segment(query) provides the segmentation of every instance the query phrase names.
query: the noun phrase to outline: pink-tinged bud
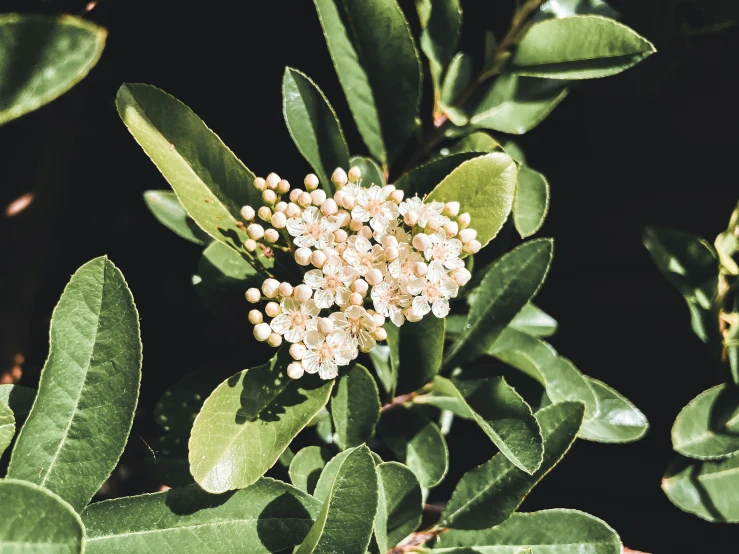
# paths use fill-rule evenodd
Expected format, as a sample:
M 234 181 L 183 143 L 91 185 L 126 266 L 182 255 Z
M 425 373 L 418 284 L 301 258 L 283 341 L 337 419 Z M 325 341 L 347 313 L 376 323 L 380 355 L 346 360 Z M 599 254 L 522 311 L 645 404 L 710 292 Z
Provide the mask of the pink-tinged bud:
M 370 226 L 364 225 L 360 230 L 358 234 L 362 236 L 368 240 L 371 240 L 373 237 L 373 232 Z
M 374 335 L 375 339 L 379 341 L 385 341 L 387 338 L 387 333 L 383 327 L 380 326 L 375 330 Z
M 276 189 L 279 194 L 287 194 L 290 189 L 290 185 L 288 181 L 283 179 L 277 184 L 277 188 Z
M 295 260 L 298 265 L 305 266 L 309 265 L 312 252 L 309 248 L 305 247 L 300 247 L 295 251 L 294 256 Z
M 312 199 L 310 194 L 306 192 L 302 192 L 299 196 L 297 202 L 301 207 L 306 208 L 310 206 L 312 202 Z
M 319 181 L 316 175 L 311 173 L 305 176 L 304 183 L 306 190 L 311 191 L 316 190 L 319 185 Z
M 420 315 L 413 311 L 411 307 L 408 307 L 403 310 L 403 312 L 407 320 L 412 323 L 420 321 L 423 317 L 424 316 Z
M 262 226 L 258 224 L 254 223 L 247 226 L 247 233 L 250 238 L 254 240 L 259 240 L 263 238 L 264 234 L 264 230 Z
M 255 216 L 255 212 L 253 208 L 250 206 L 243 206 L 241 209 L 241 215 L 244 220 L 249 221 L 253 220 Z
M 345 227 L 350 224 L 351 218 L 350 213 L 345 210 L 340 210 L 333 216 L 335 220 L 339 225 L 341 227 Z
M 264 191 L 266 187 L 266 182 L 264 178 L 259 177 L 254 180 L 253 185 L 256 189 L 260 191 Z
M 289 218 L 295 218 L 299 216 L 302 212 L 301 208 L 296 204 L 291 202 L 287 207 L 285 211 L 285 215 Z
M 407 212 L 404 216 L 404 222 L 411 227 L 415 225 L 418 221 L 419 216 L 417 212 L 411 211 L 412 212 Z
M 329 216 L 334 215 L 338 211 L 338 207 L 336 201 L 331 198 L 327 198 L 321 205 L 321 210 L 324 215 Z
M 258 310 L 254 309 L 249 311 L 248 318 L 249 322 L 255 325 L 260 323 L 263 322 L 263 317 L 262 313 Z
M 385 317 L 381 314 L 377 313 L 373 313 L 372 316 L 375 322 L 378 327 L 382 327 L 383 326 L 385 322 Z
M 263 282 L 262 287 L 262 293 L 268 298 L 274 298 L 277 294 L 280 282 L 275 279 L 269 278 Z
M 269 317 L 273 318 L 278 316 L 281 312 L 280 306 L 277 302 L 271 301 L 266 304 L 265 309 L 265 314 Z
M 404 197 L 404 191 L 398 189 L 393 191 L 390 195 L 390 200 L 397 204 L 399 204 L 403 201 Z
M 270 189 L 266 189 L 268 190 L 263 191 L 262 196 L 263 201 L 271 205 L 275 203 L 277 199 L 276 193 L 272 190 Z
M 430 247 L 431 243 L 429 236 L 424 233 L 421 233 L 414 236 L 412 242 L 413 247 L 420 251 L 424 251 Z
M 426 231 L 430 231 L 434 232 L 439 231 L 439 224 L 437 221 L 433 220 L 428 220 L 425 227 Z
M 369 286 L 365 280 L 361 279 L 357 279 L 352 285 L 352 290 L 364 296 L 365 296 L 368 290 Z
M 383 248 L 387 249 L 388 248 L 398 248 L 398 241 L 396 237 L 388 235 L 383 238 L 382 243 Z
M 354 166 L 349 169 L 348 176 L 348 180 L 351 182 L 355 183 L 361 179 L 361 171 L 359 167 L 358 166 Z
M 364 278 L 370 285 L 374 286 L 382 282 L 383 278 L 382 272 L 378 269 L 375 268 L 368 270 L 364 277 Z
M 398 258 L 399 254 L 398 248 L 394 247 L 390 247 L 392 248 L 386 248 L 384 251 L 385 258 L 389 261 L 393 261 Z
M 274 243 L 278 241 L 279 239 L 279 233 L 276 229 L 269 228 L 265 230 L 265 232 L 264 237 L 266 241 L 270 243 Z
M 267 340 L 268 345 L 276 348 L 280 346 L 282 342 L 282 336 L 278 334 L 273 332 L 269 336 Z
M 469 213 L 462 213 L 458 218 L 458 224 L 460 229 L 465 229 L 469 226 L 471 221 L 471 217 Z
M 454 281 L 461 287 L 468 283 L 471 278 L 471 273 L 465 268 L 457 268 L 451 272 L 451 276 Z
M 302 343 L 295 343 L 290 346 L 289 351 L 290 354 L 293 359 L 298 361 L 302 359 L 307 349 Z
M 458 231 L 459 231 L 457 222 L 451 221 L 444 225 L 444 230 L 447 238 L 451 238 L 457 235 Z
M 244 246 L 246 250 L 250 252 L 254 252 L 256 250 L 257 244 L 255 240 L 251 239 L 248 239 L 244 242 Z
M 320 207 L 327 199 L 326 193 L 322 189 L 318 189 L 311 192 L 310 194 L 312 201 L 313 205 Z
M 320 318 L 317 323 L 318 329 L 322 334 L 327 335 L 331 333 L 334 329 L 333 321 L 329 318 Z
M 356 204 L 356 199 L 353 195 L 347 194 L 342 199 L 342 205 L 345 209 L 350 210 L 354 208 Z
M 264 221 L 269 221 L 271 217 L 272 214 L 271 209 L 265 206 L 261 206 L 258 211 L 257 214 L 260 219 Z
M 460 202 L 447 202 L 444 207 L 442 214 L 444 215 L 453 217 L 458 215 L 460 208 Z
M 363 296 L 356 292 L 354 292 L 350 294 L 349 299 L 349 304 L 357 306 L 361 306 L 363 302 Z
M 477 231 L 471 228 L 467 228 L 459 232 L 458 238 L 460 239 L 463 244 L 468 243 L 475 239 L 477 235 Z
M 261 292 L 256 288 L 249 288 L 245 294 L 246 300 L 251 303 L 256 303 L 260 301 L 261 297 Z
M 364 225 L 362 221 L 358 219 L 351 219 L 349 226 L 350 230 L 356 232 L 360 231 Z
M 313 291 L 307 284 L 301 284 L 294 288 L 294 291 L 293 295 L 298 301 L 302 303 L 307 302 L 311 298 Z
M 342 243 L 346 241 L 348 237 L 348 235 L 346 231 L 342 229 L 339 229 L 334 232 L 334 238 L 337 243 Z
M 296 188 L 291 190 L 289 196 L 289 200 L 294 203 L 296 203 L 300 195 L 303 191 L 298 188 Z
M 322 268 L 326 262 L 327 256 L 321 251 L 313 251 L 311 255 L 310 261 L 312 265 L 318 268 Z
M 413 267 L 414 274 L 419 277 L 421 277 L 425 276 L 428 272 L 428 265 L 424 262 L 420 261 L 422 262 L 416 262 Z
M 346 191 L 338 190 L 334 195 L 334 199 L 338 205 L 342 205 L 343 201 L 343 199 L 346 195 Z
M 285 201 L 281 201 L 276 204 L 274 209 L 275 213 L 279 212 L 284 213 L 286 210 L 288 205 Z
M 274 228 L 279 229 L 285 228 L 287 219 L 286 215 L 282 212 L 277 212 L 270 217 L 270 222 Z
M 346 184 L 348 179 L 346 172 L 341 168 L 336 168 L 331 177 L 332 182 L 339 188 L 340 188 Z
M 267 323 L 260 323 L 255 325 L 253 331 L 254 336 L 257 340 L 261 342 L 266 341 L 269 337 L 271 335 L 272 331 L 270 327 Z
M 304 374 L 304 368 L 300 363 L 294 362 L 289 364 L 286 371 L 289 378 L 293 379 L 297 379 L 301 378 Z
M 464 245 L 463 250 L 468 253 L 472 254 L 476 254 L 481 248 L 481 244 L 480 242 L 476 240 L 472 240 Z
M 266 184 L 268 189 L 270 189 L 274 190 L 277 186 L 281 179 L 278 175 L 274 173 L 270 173 L 267 177 L 266 180 Z
M 291 284 L 287 282 L 282 282 L 278 289 L 278 293 L 280 297 L 286 298 L 292 296 L 293 292 L 293 288 Z

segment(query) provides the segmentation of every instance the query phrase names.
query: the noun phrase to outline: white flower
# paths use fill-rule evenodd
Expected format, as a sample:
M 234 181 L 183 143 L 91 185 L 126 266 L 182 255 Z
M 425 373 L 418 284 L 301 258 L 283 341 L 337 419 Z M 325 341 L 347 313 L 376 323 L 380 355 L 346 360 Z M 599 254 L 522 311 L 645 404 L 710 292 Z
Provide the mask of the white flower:
M 445 216 L 441 215 L 444 208 L 444 203 L 438 202 L 425 203 L 417 196 L 404 200 L 399 207 L 399 213 L 405 217 L 407 213 L 414 214 L 413 220 L 417 221 L 417 225 L 424 229 L 432 220 L 439 228 L 449 222 L 449 218 Z
M 426 276 L 419 285 L 411 306 L 411 310 L 416 317 L 422 317 L 430 311 L 438 318 L 446 317 L 449 312 L 449 298 L 456 297 L 459 287 L 453 279 L 448 276 L 439 262 L 433 261 L 429 266 L 429 270 Z
M 376 311 L 385 317 L 389 317 L 396 326 L 401 326 L 405 320 L 405 318 L 402 312 L 402 308 L 408 306 L 411 298 L 409 294 L 403 293 L 400 289 L 399 282 L 391 277 L 387 277 L 384 281 L 373 287 L 371 291 L 371 297 Z
M 384 272 L 385 268 L 383 252 L 383 247 L 377 244 L 372 245 L 369 240 L 359 235 L 354 235 L 348 242 L 348 246 L 343 254 L 343 259 L 355 269 L 363 276 L 371 269 L 379 269 Z
M 304 282 L 316 291 L 314 297 L 316 305 L 320 308 L 329 308 L 335 303 L 340 306 L 349 304 L 349 296 L 352 292 L 349 288 L 358 276 L 357 270 L 348 266 L 331 263 L 326 263 L 322 269 L 315 269 L 307 272 L 304 277 Z
M 398 247 L 399 257 L 388 265 L 388 271 L 391 276 L 398 280 L 401 291 L 408 294 L 408 287 L 420 279 L 414 272 L 414 267 L 417 262 L 422 262 L 423 258 L 411 245 L 404 243 L 400 243 Z
M 359 306 L 350 306 L 345 311 L 332 313 L 329 317 L 334 322 L 334 328 L 348 333 L 357 340 L 358 345 L 362 352 L 368 352 L 374 348 L 376 341 L 373 335 L 377 327 L 377 323 L 371 315 L 363 308 Z
M 388 200 L 390 192 L 378 186 L 372 186 L 369 188 L 360 190 L 356 198 L 357 204 L 351 211 L 352 218 L 365 222 L 369 221 L 370 225 L 374 230 L 379 231 L 387 228 L 391 221 L 397 220 L 398 214 L 398 206 L 393 202 Z
M 333 234 L 339 227 L 337 222 L 324 216 L 317 207 L 311 206 L 304 210 L 301 217 L 291 218 L 287 220 L 286 227 L 289 233 L 293 237 L 293 242 L 299 247 L 313 247 L 320 249 L 331 247 L 333 243 Z
M 346 195 L 350 195 L 356 198 L 360 193 L 363 190 L 360 183 L 355 183 L 347 182 L 340 190 Z
M 356 347 L 356 342 L 349 334 L 343 331 L 335 331 L 326 336 L 317 331 L 311 331 L 305 335 L 304 343 L 307 349 L 301 361 L 303 367 L 307 373 L 318 373 L 321 379 L 326 380 L 336 378 L 338 374 L 338 366 L 348 365 L 352 359 L 352 355 Z
M 408 229 L 399 223 L 401 222 L 397 219 L 389 222 L 388 226 L 380 230 L 374 231 L 373 237 L 378 243 L 382 243 L 383 239 L 387 236 L 394 236 L 399 243 L 411 243 L 413 236 L 406 230 Z
M 281 303 L 281 314 L 276 317 L 271 321 L 270 325 L 273 331 L 284 336 L 285 340 L 292 343 L 300 342 L 305 336 L 307 332 L 316 329 L 317 322 L 316 318 L 321 311 L 313 300 L 302 303 L 293 297 L 283 299 Z
M 450 270 L 464 267 L 464 262 L 459 257 L 463 247 L 462 242 L 456 238 L 448 239 L 443 231 L 429 235 L 431 243 L 424 253 L 428 261 L 433 260 L 438 262 L 446 268 Z

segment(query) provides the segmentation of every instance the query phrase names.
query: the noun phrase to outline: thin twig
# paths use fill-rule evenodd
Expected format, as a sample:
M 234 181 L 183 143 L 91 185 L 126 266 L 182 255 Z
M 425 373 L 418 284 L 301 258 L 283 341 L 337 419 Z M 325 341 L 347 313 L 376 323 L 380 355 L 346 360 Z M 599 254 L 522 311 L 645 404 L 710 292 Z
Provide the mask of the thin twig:
M 414 399 L 418 392 L 412 392 L 407 394 L 397 396 L 390 402 L 384 405 L 380 410 L 381 414 L 395 407 L 400 406 Z
M 442 527 L 438 527 L 425 531 L 415 532 L 410 535 L 402 542 L 397 546 L 389 550 L 387 554 L 404 554 L 411 551 L 443 533 L 449 529 Z

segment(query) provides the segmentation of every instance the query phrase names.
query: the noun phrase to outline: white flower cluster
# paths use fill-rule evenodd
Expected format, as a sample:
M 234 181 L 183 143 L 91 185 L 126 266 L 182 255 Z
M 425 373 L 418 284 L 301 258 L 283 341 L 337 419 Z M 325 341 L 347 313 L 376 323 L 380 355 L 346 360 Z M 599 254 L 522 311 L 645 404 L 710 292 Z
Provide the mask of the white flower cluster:
M 449 299 L 457 296 L 458 289 L 469 281 L 470 275 L 459 256 L 463 253 L 476 253 L 481 247 L 467 213 L 459 214 L 459 202 L 425 202 L 417 196 L 404 200 L 404 193 L 391 185 L 362 187 L 360 168 L 352 167 L 347 174 L 341 167 L 331 177 L 338 190 L 332 198 L 318 188 L 319 180 L 312 173 L 304 179 L 305 191 L 291 186 L 272 172 L 266 179 L 257 178 L 253 185 L 262 192 L 264 203 L 257 212 L 250 206 L 242 207 L 241 214 L 248 223 L 246 249 L 253 253 L 259 246 L 264 253 L 276 248 L 291 253 L 298 265 L 310 268 L 297 286 L 268 277 L 260 288 L 250 288 L 245 295 L 250 303 L 266 302 L 262 311 L 253 308 L 248 315 L 256 338 L 277 348 L 284 341 L 291 343 L 289 351 L 294 360 L 286 370 L 291 378 L 300 378 L 304 372 L 317 373 L 323 379 L 334 379 L 338 374 L 338 367 L 349 365 L 359 352 L 368 352 L 388 335 L 382 326 L 387 318 L 398 327 L 406 321 L 417 322 L 430 312 L 440 319 L 449 313 Z M 271 225 L 266 230 L 257 218 Z M 281 198 L 289 193 L 289 202 Z

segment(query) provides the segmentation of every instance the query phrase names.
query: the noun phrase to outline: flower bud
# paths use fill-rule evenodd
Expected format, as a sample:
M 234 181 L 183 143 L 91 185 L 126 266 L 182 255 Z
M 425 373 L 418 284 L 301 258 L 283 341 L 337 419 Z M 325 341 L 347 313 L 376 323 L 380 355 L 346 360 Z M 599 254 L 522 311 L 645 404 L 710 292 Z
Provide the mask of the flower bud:
M 270 327 L 267 323 L 260 323 L 255 325 L 253 331 L 254 336 L 257 340 L 261 342 L 266 341 L 269 337 L 271 335 L 272 331 Z
M 349 225 L 350 230 L 357 232 L 361 230 L 363 226 L 364 225 L 362 221 L 358 219 L 351 219 Z
M 285 228 L 287 220 L 286 215 L 281 212 L 276 212 L 270 217 L 270 222 L 274 228 L 279 229 Z
M 268 345 L 275 348 L 280 346 L 282 342 L 282 336 L 278 334 L 273 332 L 269 336 L 267 340 Z
M 266 230 L 265 231 L 264 237 L 266 241 L 270 243 L 274 243 L 278 241 L 279 239 L 279 232 L 274 229 L 270 228 Z
M 286 371 L 289 378 L 293 379 L 297 379 L 301 378 L 304 374 L 304 368 L 300 363 L 294 362 L 289 364 Z
M 248 239 L 244 242 L 244 246 L 246 250 L 250 252 L 254 252 L 256 250 L 257 244 L 255 240 L 251 239 Z
M 321 205 L 321 210 L 324 215 L 329 216 L 334 215 L 338 211 L 338 207 L 336 201 L 331 198 L 327 198 Z
M 283 180 L 279 181 L 277 185 L 276 189 L 279 194 L 286 194 L 290 189 L 290 185 L 288 181 L 283 179 Z
M 444 230 L 447 238 L 451 238 L 457 235 L 459 230 L 457 222 L 453 221 L 449 221 L 448 223 L 444 225 Z
M 313 205 L 320 207 L 327 199 L 326 193 L 322 189 L 318 189 L 311 192 L 310 193 Z
M 358 234 L 362 236 L 366 239 L 369 240 L 373 238 L 373 232 L 370 226 L 364 225 L 360 230 Z
M 420 321 L 423 317 L 422 315 L 418 314 L 411 309 L 411 307 L 408 307 L 403 310 L 403 312 L 406 318 L 409 322 L 416 322 Z
M 274 190 L 277 186 L 280 180 L 281 180 L 279 176 L 275 173 L 271 173 L 267 176 L 266 180 L 266 184 L 268 189 L 270 189 Z
M 383 279 L 382 272 L 378 269 L 375 268 L 368 270 L 364 277 L 365 281 L 371 285 L 374 286 L 380 283 Z
M 286 298 L 292 296 L 293 292 L 293 288 L 291 284 L 287 282 L 281 282 L 278 291 L 279 296 Z
M 306 190 L 311 191 L 316 190 L 319 185 L 319 181 L 316 175 L 311 173 L 305 176 L 304 183 Z
M 463 244 L 468 243 L 476 238 L 477 234 L 476 230 L 471 228 L 467 228 L 460 231 L 458 237 Z
M 349 169 L 348 176 L 348 180 L 351 182 L 355 183 L 361 179 L 361 171 L 359 167 L 358 166 L 354 166 Z
M 388 195 L 395 191 L 396 189 L 395 185 L 391 184 L 387 184 L 389 185 L 384 185 L 382 188 L 384 192 L 388 194 Z
M 346 231 L 342 229 L 337 229 L 334 233 L 334 240 L 338 243 L 342 243 L 346 241 L 348 237 L 348 235 Z
M 290 354 L 293 359 L 298 361 L 302 359 L 307 349 L 302 343 L 295 343 L 290 346 L 289 351 Z
M 266 187 L 266 183 L 265 179 L 259 177 L 254 180 L 253 185 L 256 189 L 260 191 L 264 191 Z
M 383 327 L 379 326 L 378 327 L 374 333 L 374 338 L 379 341 L 383 341 L 387 339 L 387 333 Z
M 469 213 L 462 213 L 458 218 L 458 224 L 460 229 L 465 229 L 469 226 L 471 221 L 471 217 Z
M 392 192 L 389 197 L 391 201 L 392 201 L 397 204 L 399 204 L 403 201 L 404 197 L 404 191 L 397 189 Z
M 305 247 L 300 247 L 295 251 L 294 256 L 295 260 L 298 265 L 305 266 L 309 265 L 312 252 L 309 248 Z
M 377 313 L 373 313 L 372 316 L 375 322 L 378 327 L 382 327 L 383 326 L 385 322 L 385 317 L 381 314 Z
M 350 294 L 349 299 L 349 303 L 356 306 L 361 306 L 363 302 L 363 296 L 356 292 L 354 292 Z
M 261 206 L 263 207 L 260 207 L 257 213 L 258 217 L 264 221 L 269 221 L 271 217 L 272 214 L 271 209 L 265 206 Z
M 262 200 L 268 204 L 273 204 L 276 202 L 277 198 L 276 194 L 273 190 L 269 189 L 266 190 L 262 192 Z
M 251 303 L 256 303 L 260 301 L 261 297 L 261 292 L 256 288 L 249 288 L 245 294 L 246 300 Z
M 277 302 L 271 301 L 266 304 L 265 309 L 265 314 L 269 317 L 273 318 L 278 316 L 281 312 L 280 306 Z
M 398 248 L 394 247 L 390 247 L 392 248 L 386 248 L 384 251 L 385 258 L 389 261 L 393 261 L 398 258 L 399 254 Z
M 439 230 L 439 224 L 436 220 L 430 219 L 432 220 L 427 221 L 425 228 L 426 230 L 430 231 L 435 232 Z
M 285 201 L 281 201 L 276 204 L 274 209 L 275 213 L 279 212 L 284 213 L 286 210 L 288 205 Z
M 404 216 L 404 222 L 408 225 L 412 227 L 413 226 L 418 222 L 418 217 L 419 219 L 418 213 L 414 211 L 409 211 L 411 212 L 407 212 Z
M 442 213 L 447 216 L 451 216 L 453 217 L 458 215 L 460 207 L 460 203 L 455 201 L 453 202 L 447 202 L 445 205 Z
M 261 312 L 261 311 L 255 309 L 251 309 L 248 314 L 248 321 L 254 325 L 261 323 L 263 320 L 263 316 Z
M 262 293 L 268 298 L 273 298 L 277 295 L 277 291 L 280 283 L 276 279 L 268 278 L 263 282 L 262 287 Z
M 298 198 L 297 202 L 301 207 L 306 208 L 310 206 L 312 202 L 312 199 L 310 194 L 306 192 L 301 192 L 301 193 Z
M 331 177 L 332 182 L 339 188 L 340 188 L 346 184 L 348 179 L 346 172 L 341 168 L 336 168 Z
M 259 240 L 263 238 L 264 234 L 264 230 L 262 226 L 258 224 L 254 223 L 247 226 L 247 233 L 250 238 L 255 240 Z
M 383 248 L 387 249 L 388 248 L 398 248 L 398 241 L 396 237 L 388 235 L 383 238 L 382 243 Z
M 318 268 L 322 268 L 326 261 L 327 257 L 322 251 L 317 250 L 312 252 L 311 256 L 310 261 L 312 265 Z
M 296 188 L 291 190 L 289 196 L 289 200 L 294 203 L 296 203 L 298 198 L 303 191 L 298 188 Z
M 413 270 L 415 275 L 419 277 L 421 277 L 425 276 L 428 272 L 428 266 L 425 262 L 419 261 L 421 262 L 416 262 L 413 266 Z
M 350 224 L 351 219 L 351 215 L 345 210 L 340 210 L 333 216 L 335 220 L 339 225 L 340 227 L 344 227 Z
M 320 332 L 325 335 L 330 334 L 334 330 L 334 326 L 333 321 L 329 318 L 320 318 L 317 325 Z
M 480 242 L 476 240 L 472 240 L 464 245 L 463 250 L 468 253 L 472 254 L 476 254 L 480 250 L 482 246 Z
M 362 279 L 358 279 L 353 282 L 351 287 L 352 291 L 356 292 L 364 296 L 365 296 L 368 290 L 369 286 L 365 280 Z
M 462 267 L 463 268 L 458 268 L 452 271 L 451 274 L 452 279 L 461 287 L 468 283 L 471 278 L 471 273 L 467 269 Z
M 348 194 L 342 197 L 342 205 L 345 209 L 350 210 L 354 208 L 356 204 L 356 198 L 352 195 Z
M 294 288 L 293 295 L 299 302 L 303 303 L 308 301 L 311 297 L 313 292 L 309 285 L 301 284 Z
M 253 220 L 255 216 L 255 212 L 253 208 L 250 206 L 243 206 L 241 209 L 241 215 L 243 219 L 249 221 Z
M 287 207 L 285 211 L 285 215 L 289 218 L 295 218 L 299 216 L 302 212 L 301 208 L 296 204 L 291 202 Z
M 431 243 L 429 236 L 424 233 L 421 233 L 414 236 L 412 242 L 413 247 L 420 251 L 424 251 L 430 247 Z

